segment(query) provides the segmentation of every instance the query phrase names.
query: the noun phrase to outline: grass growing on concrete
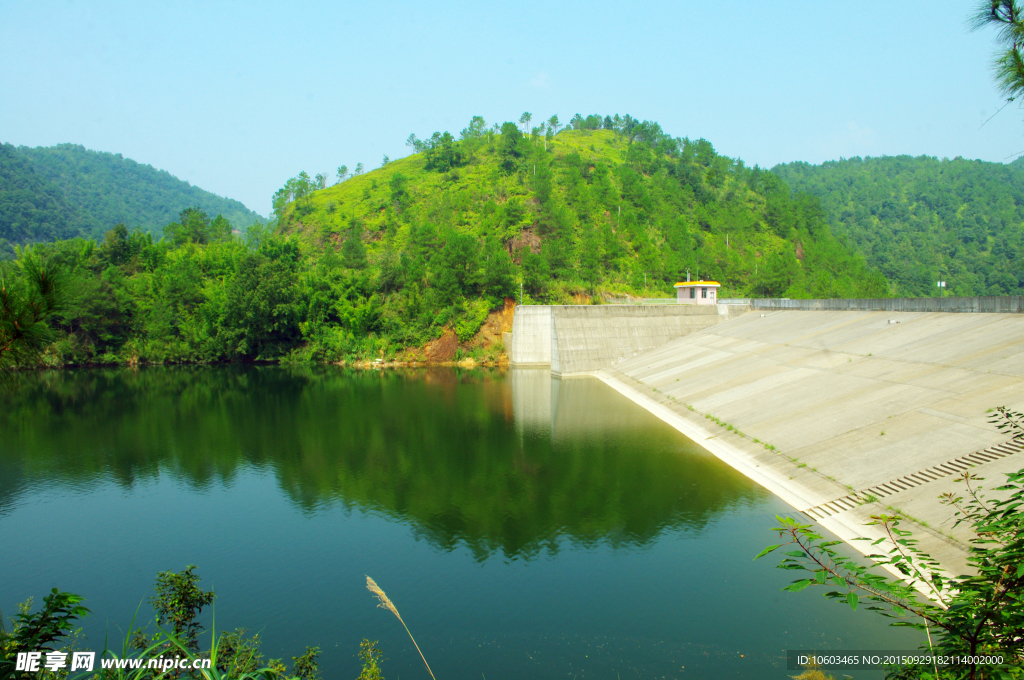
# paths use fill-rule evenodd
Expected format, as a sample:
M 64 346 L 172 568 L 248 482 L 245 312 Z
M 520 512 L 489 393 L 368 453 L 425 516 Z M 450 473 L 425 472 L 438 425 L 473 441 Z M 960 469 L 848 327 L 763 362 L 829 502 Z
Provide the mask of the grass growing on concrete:
M 754 443 L 763 445 L 766 450 L 774 451 L 778 450 L 773 445 L 763 442 L 742 432 L 734 425 L 722 420 L 715 416 L 709 413 L 703 413 L 704 417 L 731 432 Z M 689 410 L 700 414 L 692 405 L 684 404 Z

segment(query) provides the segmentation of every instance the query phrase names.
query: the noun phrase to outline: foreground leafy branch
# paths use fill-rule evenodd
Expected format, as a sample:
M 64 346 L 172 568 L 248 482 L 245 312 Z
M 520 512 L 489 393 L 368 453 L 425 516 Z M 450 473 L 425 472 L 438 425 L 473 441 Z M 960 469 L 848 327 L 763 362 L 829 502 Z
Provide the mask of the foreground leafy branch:
M 958 481 L 965 485 L 965 495 L 947 493 L 940 496 L 940 502 L 954 509 L 955 526 L 966 522 L 972 529 L 968 560 L 972 573 L 955 577 L 945 574 L 936 559 L 920 549 L 911 531 L 901 529 L 899 516 L 875 515 L 867 526 L 880 526 L 885 535 L 871 544 L 875 546 L 889 546 L 886 552 L 867 555 L 875 563 L 868 567 L 834 549 L 842 541 L 828 541 L 811 526 L 787 517 L 778 517 L 780 525 L 772 529 L 790 541 L 766 547 L 755 559 L 781 548 L 792 547 L 777 567 L 806 573 L 784 589 L 796 592 L 812 586 L 834 586 L 823 596 L 844 602 L 856 610 L 862 600 L 871 604 L 865 608 L 895 620 L 891 625 L 912 627 L 928 633 L 930 652 L 942 656 L 967 657 L 969 661 L 944 667 L 911 666 L 890 670 L 889 678 L 928 678 L 967 679 L 1024 677 L 1021 665 L 1024 661 L 1024 469 L 1007 475 L 1007 482 L 993 490 L 1003 492 L 1001 499 L 987 498 L 978 483 L 984 479 L 966 471 Z M 991 417 L 997 428 L 1024 442 L 1024 415 L 1000 406 Z M 905 578 L 894 578 L 874 572 L 879 566 L 895 567 Z M 970 657 L 1002 656 L 1003 664 L 986 664 Z
M 1017 0 L 982 0 L 977 3 L 977 8 L 969 23 L 975 30 L 991 27 L 997 30 L 997 50 L 993 64 L 994 76 L 999 87 L 1008 98 L 1008 104 L 1024 93 L 1024 6 Z
M 26 652 L 68 652 L 74 648 L 73 640 L 80 631 L 78 621 L 90 611 L 81 605 L 83 597 L 55 589 L 44 600 L 44 606 L 34 614 L 29 613 L 30 602 L 23 605 L 8 634 L 0 625 L 0 680 L 92 680 L 173 680 L 184 677 L 214 680 L 319 680 L 317 657 L 320 651 L 318 647 L 308 647 L 302 655 L 294 657 L 291 674 L 280 659 L 263 660 L 258 634 L 248 639 L 243 629 L 210 636 L 209 649 L 202 651 L 197 637 L 202 628 L 196 620 L 204 608 L 215 600 L 213 592 L 201 590 L 195 565 L 189 565 L 183 572 L 161 572 L 157 577 L 156 596 L 150 599 L 157 615 L 156 630 L 151 636 L 136 627 L 133 619 L 119 651 L 107 646 L 97 656 L 92 670 L 75 672 L 66 666 L 59 670 L 19 671 L 16 666 L 18 654 Z M 185 661 L 176 667 L 150 667 L 149 661 L 161 659 L 165 665 L 176 657 Z

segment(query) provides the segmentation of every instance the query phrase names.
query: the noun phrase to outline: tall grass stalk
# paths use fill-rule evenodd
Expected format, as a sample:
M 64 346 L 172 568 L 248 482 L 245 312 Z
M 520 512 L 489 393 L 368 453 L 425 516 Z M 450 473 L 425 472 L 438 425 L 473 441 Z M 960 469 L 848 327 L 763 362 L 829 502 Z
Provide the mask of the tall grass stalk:
M 432 679 L 436 679 L 419 647 L 397 609 L 384 592 L 371 577 L 366 576 L 367 589 L 376 596 L 379 601 L 378 607 L 386 609 L 392 612 L 402 624 L 420 655 Z

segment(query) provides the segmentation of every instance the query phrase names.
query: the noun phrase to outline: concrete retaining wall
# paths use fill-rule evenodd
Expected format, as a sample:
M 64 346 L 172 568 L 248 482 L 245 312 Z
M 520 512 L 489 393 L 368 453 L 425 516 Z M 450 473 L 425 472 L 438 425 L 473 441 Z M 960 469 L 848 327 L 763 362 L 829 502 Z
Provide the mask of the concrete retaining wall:
M 517 306 L 514 313 L 511 345 L 508 349 L 510 366 L 548 366 L 551 362 L 551 306 L 545 305 L 536 306 Z
M 550 306 L 550 365 L 553 374 L 562 376 L 587 373 L 614 365 L 680 337 L 716 324 L 730 317 L 746 312 L 748 307 L 717 305 L 700 306 L 680 305 L 636 306 L 628 305 L 600 305 L 596 306 Z

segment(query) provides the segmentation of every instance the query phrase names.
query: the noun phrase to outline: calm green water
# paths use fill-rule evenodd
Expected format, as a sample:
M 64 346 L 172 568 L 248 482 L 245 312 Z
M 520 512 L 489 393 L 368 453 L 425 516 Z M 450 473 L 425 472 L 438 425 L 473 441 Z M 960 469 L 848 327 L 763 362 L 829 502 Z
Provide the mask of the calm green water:
M 786 648 L 881 649 L 917 647 L 916 633 L 885 627 L 883 620 L 826 601 L 809 590 L 796 595 L 778 592 L 793 577 L 752 556 L 775 538 L 768 530 L 787 506 L 597 380 L 552 380 L 546 371 L 436 370 L 377 372 L 267 367 L 57 371 L 36 376 L 0 400 L 0 605 L 8 616 L 18 602 L 57 587 L 82 594 L 93 612 L 84 626 L 92 649 L 102 649 L 105 634 L 118 640 L 159 572 L 197 564 L 205 587 L 216 590 L 216 627 L 260 631 L 268 656 L 291 657 L 308 645 L 321 646 L 324 678 L 355 678 L 359 639 L 378 639 L 387 656 L 383 669 L 388 679 L 428 677 L 397 619 L 377 607 L 364 585 L 368 573 L 398 606 L 439 680 L 462 678 L 785 678 Z M 143 603 L 140 620 L 153 616 Z

